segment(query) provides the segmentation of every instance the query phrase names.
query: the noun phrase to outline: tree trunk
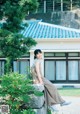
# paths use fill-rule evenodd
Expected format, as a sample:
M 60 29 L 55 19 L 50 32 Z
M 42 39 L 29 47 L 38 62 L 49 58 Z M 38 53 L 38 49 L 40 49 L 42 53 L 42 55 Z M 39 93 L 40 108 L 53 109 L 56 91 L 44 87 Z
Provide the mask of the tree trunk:
M 13 59 L 11 58 L 6 58 L 5 71 L 5 73 L 9 73 L 13 71 Z

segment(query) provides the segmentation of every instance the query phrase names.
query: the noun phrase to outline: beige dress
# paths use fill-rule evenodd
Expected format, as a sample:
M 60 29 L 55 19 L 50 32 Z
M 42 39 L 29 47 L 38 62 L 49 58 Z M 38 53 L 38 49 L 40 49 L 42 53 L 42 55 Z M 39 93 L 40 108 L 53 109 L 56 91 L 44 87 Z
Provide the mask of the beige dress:
M 46 97 L 47 105 L 50 106 L 55 104 L 59 104 L 65 102 L 61 97 L 58 92 L 57 88 L 48 80 L 44 77 L 42 75 L 42 78 L 44 85 L 46 93 Z M 31 70 L 33 76 L 33 80 L 37 81 L 38 80 L 37 76 L 38 78 L 36 71 L 36 67 L 35 69 L 36 62 L 39 62 L 41 65 L 41 61 L 37 59 L 34 61 L 33 67 L 32 65 Z M 40 70 L 41 72 L 41 69 Z M 34 81 L 34 83 L 35 83 L 35 82 Z

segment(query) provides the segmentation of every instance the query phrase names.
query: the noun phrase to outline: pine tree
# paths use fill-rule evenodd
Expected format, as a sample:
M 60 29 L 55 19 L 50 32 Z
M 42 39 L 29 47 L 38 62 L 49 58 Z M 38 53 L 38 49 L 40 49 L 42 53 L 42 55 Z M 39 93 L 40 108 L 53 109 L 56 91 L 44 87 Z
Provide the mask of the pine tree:
M 12 61 L 17 58 L 21 57 L 21 56 L 29 51 L 31 47 L 36 45 L 36 41 L 31 38 L 27 38 L 23 36 L 20 32 L 22 31 L 20 30 L 23 30 L 26 25 L 27 27 L 27 24 L 23 22 L 23 21 L 28 13 L 29 12 L 34 12 L 38 6 L 38 4 L 37 0 L 0 0 L 0 20 L 4 20 L 2 25 L 0 29 L 0 56 L 2 56 L 6 57 L 6 68 L 5 66 L 6 72 L 8 72 L 12 71 Z

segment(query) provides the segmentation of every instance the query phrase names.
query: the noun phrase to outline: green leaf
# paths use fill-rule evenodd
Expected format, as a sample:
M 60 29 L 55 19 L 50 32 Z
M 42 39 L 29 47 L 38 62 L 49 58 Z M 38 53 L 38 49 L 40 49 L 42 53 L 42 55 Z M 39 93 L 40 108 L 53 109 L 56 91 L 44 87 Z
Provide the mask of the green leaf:
M 38 91 L 34 91 L 34 94 L 37 96 L 43 96 L 44 95 L 43 92 Z

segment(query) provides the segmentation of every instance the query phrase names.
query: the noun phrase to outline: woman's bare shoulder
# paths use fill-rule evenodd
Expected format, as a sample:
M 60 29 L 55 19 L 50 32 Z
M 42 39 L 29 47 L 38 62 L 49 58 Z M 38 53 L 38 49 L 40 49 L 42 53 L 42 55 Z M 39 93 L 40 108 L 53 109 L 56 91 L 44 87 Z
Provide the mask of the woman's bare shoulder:
M 35 65 L 37 63 L 41 63 L 41 60 L 39 59 L 35 59 L 34 61 Z

